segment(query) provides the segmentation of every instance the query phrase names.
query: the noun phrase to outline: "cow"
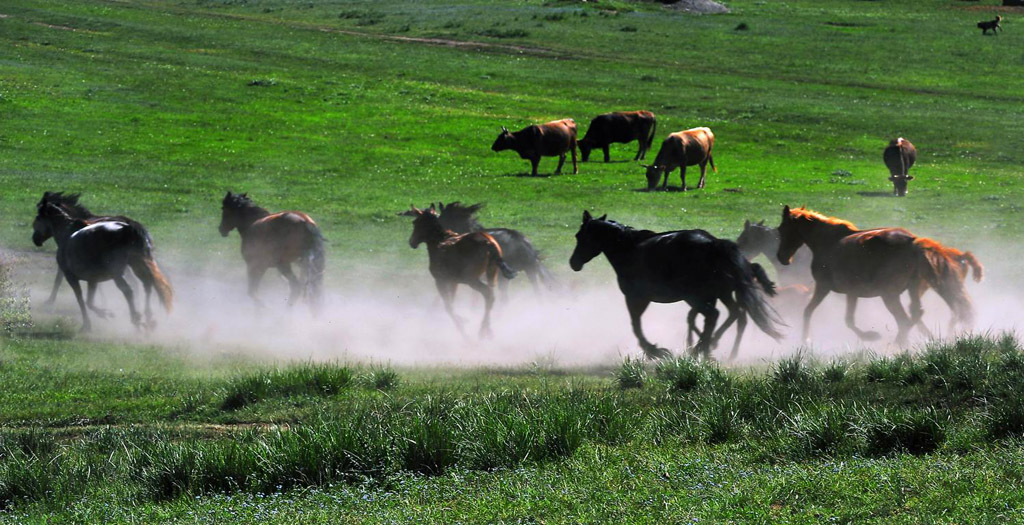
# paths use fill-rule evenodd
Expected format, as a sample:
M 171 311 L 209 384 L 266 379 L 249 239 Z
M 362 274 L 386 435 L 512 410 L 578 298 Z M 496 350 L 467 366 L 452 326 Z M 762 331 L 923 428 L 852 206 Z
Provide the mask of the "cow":
M 598 148 L 603 150 L 605 163 L 610 162 L 609 147 L 610 143 L 628 143 L 636 140 L 639 144 L 638 151 L 633 161 L 643 160 L 652 144 L 656 129 L 656 116 L 650 111 L 631 111 L 629 112 L 616 112 L 599 115 L 592 120 L 585 136 L 578 143 L 582 162 L 588 162 L 591 150 Z
M 523 159 L 530 160 L 532 167 L 532 175 L 537 177 L 539 160 L 543 156 L 559 156 L 559 163 L 554 174 L 559 174 L 564 164 L 567 150 L 572 152 L 573 174 L 578 174 L 577 159 L 577 128 L 574 119 L 564 119 L 543 124 L 529 126 L 519 131 L 513 133 L 504 127 L 492 146 L 493 151 L 515 150 Z
M 697 188 L 703 188 L 705 184 L 706 168 L 709 163 L 713 170 L 717 173 L 712 156 L 712 151 L 714 143 L 714 135 L 708 127 L 699 127 L 670 134 L 663 142 L 653 165 L 645 166 L 649 192 L 655 189 L 660 178 L 664 177 L 662 188 L 666 189 L 669 174 L 678 167 L 681 172 L 681 191 L 686 191 L 685 176 L 687 165 L 700 165 L 701 175 Z
M 890 172 L 889 180 L 892 181 L 894 188 L 894 195 L 901 197 L 906 196 L 907 192 L 907 183 L 915 177 L 908 175 L 909 170 L 913 165 L 916 160 L 917 151 L 913 144 L 901 137 L 891 141 L 885 149 L 883 153 L 883 159 Z

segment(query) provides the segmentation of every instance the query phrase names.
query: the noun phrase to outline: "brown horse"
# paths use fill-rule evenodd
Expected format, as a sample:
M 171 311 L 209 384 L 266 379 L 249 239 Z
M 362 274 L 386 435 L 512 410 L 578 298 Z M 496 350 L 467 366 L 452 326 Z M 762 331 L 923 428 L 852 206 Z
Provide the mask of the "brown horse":
M 485 299 L 485 311 L 479 332 L 481 337 L 491 336 L 490 315 L 494 300 L 493 289 L 499 269 L 508 280 L 516 274 L 503 260 L 501 247 L 492 236 L 484 232 L 473 232 L 460 235 L 444 228 L 441 224 L 433 203 L 429 209 L 423 211 L 411 205 L 413 220 L 413 231 L 408 243 L 413 249 L 426 242 L 429 258 L 429 269 L 444 303 L 445 309 L 455 323 L 460 333 L 464 334 L 461 320 L 453 313 L 452 304 L 457 285 L 464 284 L 479 292 Z M 481 275 L 486 275 L 486 283 L 480 280 Z
M 222 202 L 222 220 L 218 230 L 226 238 L 232 229 L 238 229 L 242 240 L 241 250 L 248 272 L 248 293 L 258 306 L 263 306 L 256 294 L 261 279 L 269 268 L 274 267 L 288 280 L 290 288 L 289 306 L 304 294 L 314 312 L 319 305 L 325 262 L 324 239 L 318 226 L 307 214 L 296 211 L 279 212 L 274 214 L 256 205 L 248 198 L 246 193 L 234 194 L 228 191 Z M 304 281 L 300 281 L 291 268 L 291 264 L 299 260 L 304 272 Z
M 909 331 L 922 318 L 921 296 L 930 287 L 934 288 L 953 312 L 952 329 L 958 322 L 969 328 L 973 323 L 973 308 L 964 285 L 967 266 L 973 267 L 976 282 L 981 280 L 983 269 L 973 254 L 946 247 L 931 239 L 917 237 L 903 228 L 889 228 L 858 230 L 852 223 L 802 208 L 792 209 L 785 206 L 779 228 L 780 242 L 777 257 L 784 264 L 789 264 L 796 250 L 806 244 L 813 254 L 811 269 L 815 282 L 814 293 L 804 312 L 803 338 L 808 338 L 810 320 L 814 310 L 831 291 L 847 295 L 846 325 L 862 339 L 872 340 L 880 338 L 879 333 L 859 330 L 855 324 L 855 311 L 858 297 L 881 297 L 886 307 L 894 317 L 898 327 L 896 343 L 904 343 Z M 904 310 L 899 297 L 906 290 L 910 295 L 910 316 Z

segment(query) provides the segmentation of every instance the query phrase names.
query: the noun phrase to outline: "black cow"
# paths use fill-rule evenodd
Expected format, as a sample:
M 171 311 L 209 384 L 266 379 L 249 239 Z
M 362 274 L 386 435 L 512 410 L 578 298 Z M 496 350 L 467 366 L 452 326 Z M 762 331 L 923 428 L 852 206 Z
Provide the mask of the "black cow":
M 577 128 L 573 119 L 564 119 L 537 125 L 532 125 L 513 133 L 504 127 L 492 146 L 492 151 L 514 150 L 524 159 L 530 160 L 532 167 L 532 175 L 536 176 L 538 172 L 538 164 L 542 156 L 559 156 L 559 163 L 554 174 L 559 174 L 564 164 L 567 150 L 572 152 L 573 174 L 578 174 L 576 149 L 577 145 Z
M 907 195 L 907 184 L 909 180 L 913 180 L 913 176 L 908 175 L 909 170 L 916 161 L 917 151 L 913 144 L 901 137 L 891 141 L 885 149 L 883 153 L 883 159 L 890 172 L 889 180 L 893 182 L 894 188 L 894 195 L 902 197 Z
M 610 143 L 628 143 L 636 140 L 639 144 L 638 151 L 633 161 L 643 160 L 652 144 L 656 129 L 656 117 L 651 111 L 631 111 L 629 112 L 616 112 L 599 115 L 592 120 L 585 136 L 578 143 L 580 150 L 582 162 L 588 162 L 591 149 L 603 149 L 605 163 L 610 161 L 609 148 Z

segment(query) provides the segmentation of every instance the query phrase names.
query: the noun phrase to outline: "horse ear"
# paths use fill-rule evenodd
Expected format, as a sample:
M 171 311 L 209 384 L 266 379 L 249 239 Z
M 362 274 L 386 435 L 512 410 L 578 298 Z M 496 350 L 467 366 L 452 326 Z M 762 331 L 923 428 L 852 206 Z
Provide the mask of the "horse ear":
M 508 127 L 502 126 L 502 133 L 509 133 L 509 132 L 507 128 Z
M 436 204 L 432 203 L 431 204 L 427 211 L 434 213 L 436 210 L 435 205 Z
M 786 219 L 790 217 L 790 207 L 787 205 L 785 205 L 782 214 L 783 219 Z
M 602 221 L 606 220 L 607 216 L 607 214 L 605 214 L 603 215 L 596 220 L 598 220 Z
M 744 227 L 745 229 L 750 227 L 750 222 L 749 220 L 745 220 L 744 223 Z
M 469 211 L 473 213 L 477 212 L 485 206 L 485 204 L 483 203 L 477 203 L 468 207 Z
M 584 210 L 583 213 L 583 223 L 586 223 L 592 220 L 592 217 L 588 210 Z
M 766 221 L 762 219 L 758 224 L 760 226 L 764 226 L 765 222 Z

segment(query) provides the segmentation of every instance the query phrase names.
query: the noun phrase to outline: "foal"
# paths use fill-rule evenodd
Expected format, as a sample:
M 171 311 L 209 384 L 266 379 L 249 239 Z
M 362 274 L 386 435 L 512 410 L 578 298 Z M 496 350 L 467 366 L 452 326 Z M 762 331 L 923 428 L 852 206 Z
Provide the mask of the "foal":
M 479 333 L 482 338 L 491 336 L 490 315 L 494 300 L 493 289 L 499 269 L 506 279 L 514 278 L 516 272 L 503 261 L 501 248 L 491 235 L 483 232 L 473 232 L 460 235 L 443 228 L 433 204 L 426 210 L 421 210 L 412 205 L 413 231 L 408 243 L 414 249 L 424 242 L 427 246 L 429 258 L 429 269 L 444 303 L 446 311 L 452 318 L 460 333 L 464 334 L 461 321 L 453 312 L 452 303 L 457 285 L 464 284 L 479 292 L 485 299 L 485 311 Z M 486 274 L 486 282 L 481 282 L 480 277 Z

